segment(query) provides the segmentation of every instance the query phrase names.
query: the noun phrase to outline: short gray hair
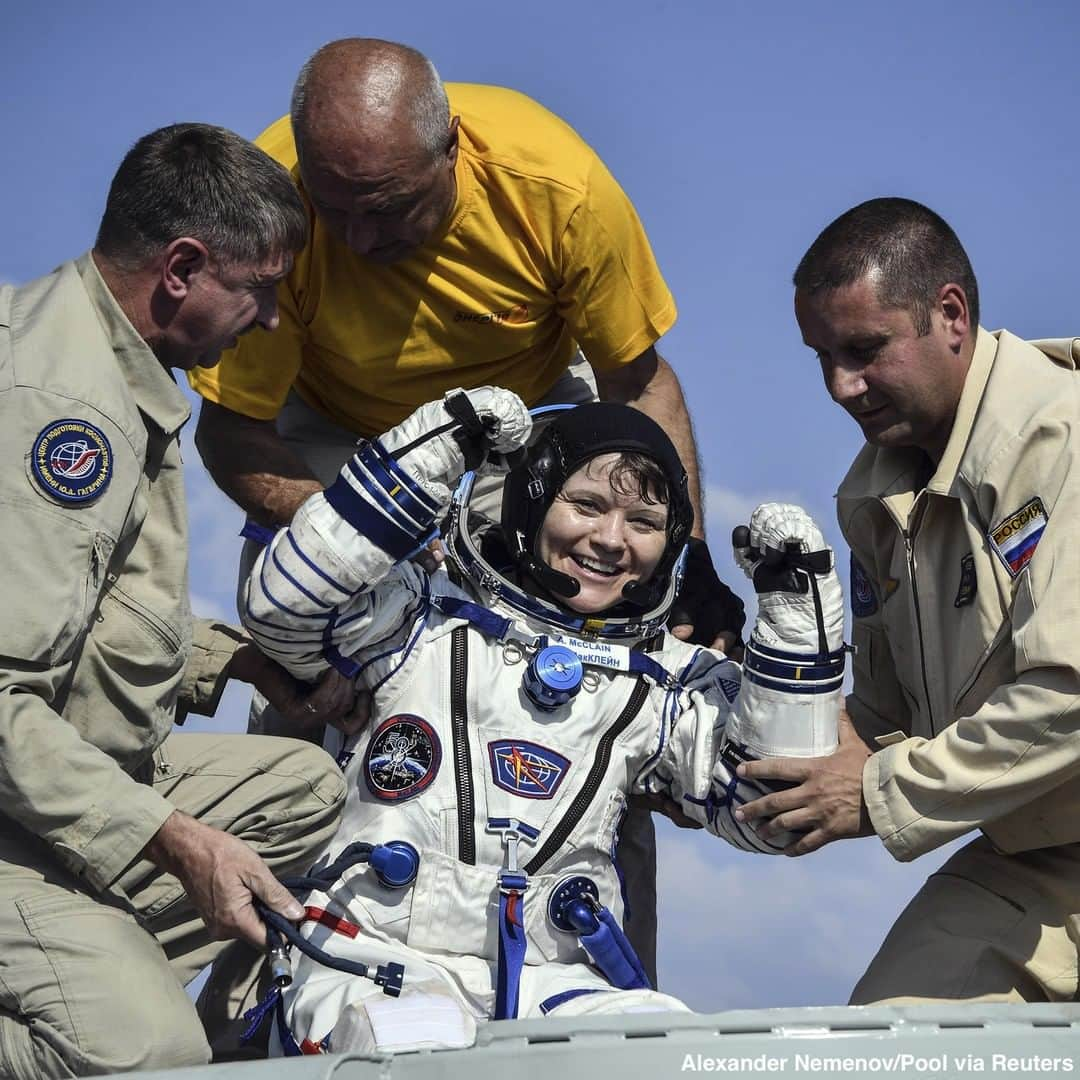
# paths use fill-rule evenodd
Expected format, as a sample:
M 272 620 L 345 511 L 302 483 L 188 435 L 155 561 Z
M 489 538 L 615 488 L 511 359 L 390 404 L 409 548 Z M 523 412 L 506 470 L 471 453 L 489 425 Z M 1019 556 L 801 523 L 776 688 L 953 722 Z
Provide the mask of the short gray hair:
M 433 62 L 417 50 L 405 45 L 371 39 L 343 39 L 321 47 L 302 66 L 293 88 L 290 109 L 290 119 L 298 156 L 303 157 L 303 142 L 306 136 L 306 125 L 310 83 L 313 72 L 328 49 L 354 42 L 386 47 L 387 63 L 391 54 L 399 64 L 403 61 L 410 71 L 410 96 L 407 102 L 409 118 L 421 150 L 434 159 L 446 149 L 450 119 L 449 103 L 443 83 Z
M 205 124 L 183 123 L 161 128 L 139 139 L 123 159 L 112 181 L 94 248 L 117 265 L 131 270 L 143 264 L 174 240 L 184 235 L 201 241 L 216 260 L 233 264 L 266 262 L 284 253 L 301 251 L 308 238 L 307 218 L 303 203 L 288 171 L 256 146 L 229 130 Z

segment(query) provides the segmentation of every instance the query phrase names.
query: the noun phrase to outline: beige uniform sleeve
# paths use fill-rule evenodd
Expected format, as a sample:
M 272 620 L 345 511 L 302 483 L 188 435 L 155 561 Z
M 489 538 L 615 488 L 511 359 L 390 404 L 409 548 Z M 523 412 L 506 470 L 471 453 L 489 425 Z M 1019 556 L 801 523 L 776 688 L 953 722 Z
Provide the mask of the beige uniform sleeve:
M 193 713 L 205 716 L 214 716 L 228 680 L 228 668 L 234 654 L 241 645 L 251 640 L 242 630 L 228 624 L 206 619 L 195 619 L 193 627 L 192 648 L 179 690 L 176 721 L 182 724 L 186 715 Z
M 1075 538 L 1075 522 L 1080 519 L 1080 473 L 1069 445 L 1070 427 L 1065 420 L 1046 418 L 1034 421 L 1034 430 L 1021 431 L 996 457 L 976 486 L 980 517 L 988 529 L 1038 496 L 1047 512 L 1047 524 L 1031 560 L 1012 582 L 1011 606 L 996 648 L 1013 650 L 1016 679 L 991 691 L 979 708 L 955 721 L 933 738 L 912 738 L 881 750 L 870 759 L 864 772 L 864 793 L 875 830 L 896 859 L 908 860 L 1008 814 L 1080 773 L 1076 731 L 1080 713 L 1080 567 Z

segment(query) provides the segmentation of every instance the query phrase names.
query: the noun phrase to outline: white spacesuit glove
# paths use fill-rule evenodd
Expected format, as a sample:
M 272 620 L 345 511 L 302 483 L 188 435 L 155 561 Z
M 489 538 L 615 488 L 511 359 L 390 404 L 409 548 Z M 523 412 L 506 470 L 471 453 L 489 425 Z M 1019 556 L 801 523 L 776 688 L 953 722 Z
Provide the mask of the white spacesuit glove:
M 452 486 L 467 468 L 482 467 L 489 459 L 522 450 L 531 432 L 531 419 L 523 402 L 513 392 L 500 388 L 484 387 L 466 391 L 448 391 L 443 400 L 425 404 L 385 435 L 362 444 L 325 493 L 326 502 L 361 535 L 397 562 L 409 557 L 435 537 L 435 526 L 449 502 Z
M 379 441 L 420 483 L 442 483 L 452 486 L 467 468 L 485 472 L 485 467 L 501 468 L 504 457 L 524 448 L 531 433 L 532 421 L 527 408 L 514 392 L 497 387 L 481 387 L 467 391 L 457 389 L 447 392 L 442 400 L 428 403 L 420 407 L 401 423 L 382 436 Z
M 758 595 L 758 615 L 745 652 L 742 688 L 724 735 L 745 757 L 788 756 L 822 756 L 836 747 L 845 655 L 843 641 L 843 594 L 835 569 L 835 557 L 812 518 L 799 506 L 771 503 L 757 507 L 748 526 L 736 529 L 733 538 L 735 561 L 752 580 Z
M 760 643 L 787 652 L 802 654 L 832 653 L 841 648 L 843 641 L 843 594 L 835 569 L 835 559 L 820 530 L 805 510 L 793 504 L 765 503 L 755 509 L 745 534 L 733 537 L 735 561 L 752 581 L 758 594 L 758 616 L 751 635 Z

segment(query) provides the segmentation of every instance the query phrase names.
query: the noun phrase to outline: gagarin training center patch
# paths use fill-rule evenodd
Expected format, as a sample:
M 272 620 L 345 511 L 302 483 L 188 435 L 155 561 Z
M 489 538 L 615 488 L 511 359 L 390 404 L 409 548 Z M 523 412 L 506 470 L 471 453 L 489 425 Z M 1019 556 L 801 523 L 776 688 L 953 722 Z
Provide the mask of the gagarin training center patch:
M 82 504 L 94 501 L 103 494 L 112 478 L 113 456 L 111 445 L 102 431 L 86 421 L 67 417 L 50 423 L 36 437 L 31 454 L 31 467 L 33 478 L 45 493 L 58 501 L 69 504 Z

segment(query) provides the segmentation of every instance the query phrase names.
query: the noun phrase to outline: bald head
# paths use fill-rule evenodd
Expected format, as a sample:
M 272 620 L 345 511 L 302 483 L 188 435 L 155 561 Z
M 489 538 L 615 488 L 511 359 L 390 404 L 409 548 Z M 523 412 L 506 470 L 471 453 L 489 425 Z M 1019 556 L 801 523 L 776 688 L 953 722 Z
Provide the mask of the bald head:
M 369 160 L 377 160 L 384 148 L 391 147 L 397 157 L 431 160 L 446 148 L 450 118 L 446 95 L 434 64 L 413 48 L 379 39 L 347 38 L 324 45 L 304 65 L 294 87 L 291 110 L 292 127 L 302 167 L 306 157 L 331 155 L 340 158 L 342 143 Z
M 456 199 L 455 167 L 458 154 L 458 118 L 451 119 L 445 90 L 432 64 L 416 50 L 383 40 L 354 38 L 332 42 L 316 52 L 301 71 L 294 90 L 291 117 L 303 186 L 324 229 L 358 254 L 376 263 L 389 264 L 405 258 L 428 242 L 449 219 Z

